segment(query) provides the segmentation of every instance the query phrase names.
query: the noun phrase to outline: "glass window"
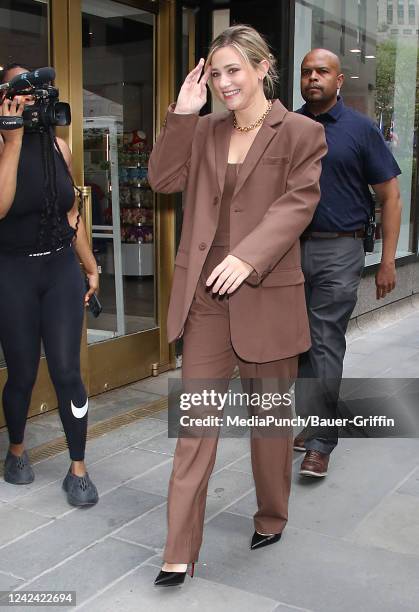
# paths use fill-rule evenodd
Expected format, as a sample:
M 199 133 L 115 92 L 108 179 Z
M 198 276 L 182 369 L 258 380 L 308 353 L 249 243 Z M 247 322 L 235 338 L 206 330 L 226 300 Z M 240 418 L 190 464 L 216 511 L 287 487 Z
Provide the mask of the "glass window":
M 48 48 L 48 7 L 47 2 L 41 2 L 34 0 L 0 0 L 0 70 L 9 63 L 20 63 L 29 68 L 34 69 L 49 65 Z M 3 354 L 0 347 L 0 364 L 4 364 Z
M 387 4 L 387 23 L 389 24 L 393 24 L 393 3 L 392 1 L 388 1 Z
M 48 50 L 48 5 L 46 0 L 42 2 L 35 0 L 0 0 L 0 66 L 2 67 L 9 63 L 21 63 L 33 69 L 49 65 Z
M 409 0 L 408 9 L 409 21 L 409 25 L 415 25 L 416 21 L 416 13 L 415 0 Z
M 399 0 L 397 7 L 398 23 L 400 25 L 402 25 L 404 22 L 404 2 L 403 0 L 401 1 Z
M 375 120 L 403 173 L 399 178 L 403 204 L 402 223 L 397 253 L 398 258 L 412 252 L 412 204 L 415 200 L 416 157 L 414 136 L 418 121 L 416 110 L 416 93 L 418 48 L 416 37 L 398 30 L 389 30 L 387 23 L 389 3 L 381 0 L 376 3 L 357 0 L 343 3 L 338 0 L 314 0 L 310 2 L 301 0 L 296 3 L 295 19 L 294 80 L 294 109 L 304 104 L 300 94 L 300 64 L 303 57 L 312 47 L 325 47 L 336 53 L 340 57 L 345 80 L 341 93 L 345 103 Z M 379 261 L 382 247 L 381 239 L 380 208 L 377 202 L 376 214 L 377 227 L 375 252 L 366 256 L 367 264 Z M 365 41 L 365 47 L 361 49 L 359 40 Z M 358 10 L 363 3 L 363 11 Z
M 92 187 L 93 250 L 101 271 L 99 295 L 104 309 L 98 320 L 88 314 L 88 341 L 91 343 L 156 327 L 155 306 L 155 225 L 154 196 L 147 181 L 147 163 L 153 143 L 154 111 L 154 51 L 155 15 L 131 6 L 110 0 L 83 0 L 82 7 L 84 113 L 84 168 L 85 184 Z

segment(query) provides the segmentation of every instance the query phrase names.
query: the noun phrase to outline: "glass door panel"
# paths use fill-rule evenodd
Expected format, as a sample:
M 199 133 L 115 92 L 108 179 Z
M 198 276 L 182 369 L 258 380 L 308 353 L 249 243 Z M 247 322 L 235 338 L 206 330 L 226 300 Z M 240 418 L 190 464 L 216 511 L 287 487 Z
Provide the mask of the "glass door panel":
M 294 82 L 294 110 L 304 103 L 300 93 L 300 64 L 305 54 L 312 48 L 325 47 L 339 56 L 345 78 L 341 93 L 345 104 L 367 115 L 377 123 L 388 146 L 402 170 L 399 181 L 403 205 L 401 229 L 397 248 L 396 257 L 403 257 L 411 254 L 413 247 L 412 206 L 416 200 L 416 137 L 418 126 L 417 76 L 418 72 L 418 38 L 417 19 L 419 7 L 419 0 L 410 0 L 406 11 L 403 2 L 368 2 L 364 0 L 345 2 L 338 0 L 298 0 L 295 5 Z M 381 208 L 377 201 L 376 212 L 377 229 L 374 253 L 367 253 L 366 265 L 377 264 L 381 258 L 382 243 Z
M 139 9 L 109 0 L 82 0 L 83 61 L 84 155 L 84 183 L 92 188 L 93 249 L 101 271 L 100 294 L 103 310 L 98 320 L 88 314 L 88 342 L 94 343 L 156 327 L 155 276 L 155 199 L 147 181 L 147 164 L 153 141 L 154 105 L 154 52 L 155 16 Z

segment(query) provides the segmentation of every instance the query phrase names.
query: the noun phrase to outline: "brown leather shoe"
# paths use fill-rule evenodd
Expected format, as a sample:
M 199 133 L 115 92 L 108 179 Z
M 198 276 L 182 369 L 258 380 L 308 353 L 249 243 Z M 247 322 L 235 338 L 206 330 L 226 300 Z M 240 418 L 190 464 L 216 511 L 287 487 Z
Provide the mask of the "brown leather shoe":
M 304 458 L 300 468 L 300 475 L 315 477 L 323 477 L 327 475 L 328 466 L 329 460 L 329 454 L 322 453 L 318 451 L 314 450 L 308 450 Z
M 307 450 L 305 446 L 305 440 L 304 436 L 300 433 L 295 438 L 293 444 L 293 448 L 295 451 L 304 452 Z

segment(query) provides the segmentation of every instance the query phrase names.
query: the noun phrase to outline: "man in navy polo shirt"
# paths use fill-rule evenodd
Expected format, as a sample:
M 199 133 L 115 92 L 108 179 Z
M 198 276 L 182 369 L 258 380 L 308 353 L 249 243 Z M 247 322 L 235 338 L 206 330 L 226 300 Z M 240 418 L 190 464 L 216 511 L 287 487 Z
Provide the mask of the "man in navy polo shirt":
M 369 186 L 373 189 L 382 207 L 381 219 L 383 243 L 381 262 L 376 275 L 376 298 L 381 299 L 395 288 L 395 256 L 401 221 L 401 206 L 397 175 L 401 173 L 399 167 L 386 144 L 378 127 L 370 118 L 345 106 L 338 93 L 344 81 L 339 59 L 334 53 L 324 49 L 314 49 L 305 56 L 301 65 L 301 93 L 306 103 L 297 111 L 324 125 L 329 153 L 322 159 L 321 197 L 312 222 L 301 238 L 302 266 L 306 281 L 305 287 L 313 348 L 300 357 L 299 376 L 296 387 L 296 406 L 303 405 L 306 412 L 335 418 L 346 347 L 345 334 L 350 317 L 356 304 L 358 288 L 365 261 L 363 239 L 373 204 Z M 294 449 L 306 451 L 299 473 L 306 476 L 322 477 L 327 474 L 329 457 L 338 440 L 336 427 L 327 430 L 305 431 L 294 440 Z M 304 379 L 316 379 L 316 383 Z

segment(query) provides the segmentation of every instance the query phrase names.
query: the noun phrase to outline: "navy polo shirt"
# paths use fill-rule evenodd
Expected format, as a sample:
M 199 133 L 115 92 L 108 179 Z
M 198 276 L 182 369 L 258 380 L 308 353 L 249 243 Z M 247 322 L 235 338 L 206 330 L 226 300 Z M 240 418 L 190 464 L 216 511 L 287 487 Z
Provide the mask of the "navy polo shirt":
M 368 185 L 372 185 L 382 183 L 400 174 L 401 170 L 389 149 L 377 125 L 368 117 L 344 105 L 342 98 L 338 95 L 338 101 L 328 112 L 315 116 L 308 111 L 306 103 L 297 111 L 324 125 L 328 152 L 322 159 L 322 172 L 320 180 L 321 197 L 309 229 L 313 231 L 352 231 L 363 228 L 368 221 L 373 201 Z

